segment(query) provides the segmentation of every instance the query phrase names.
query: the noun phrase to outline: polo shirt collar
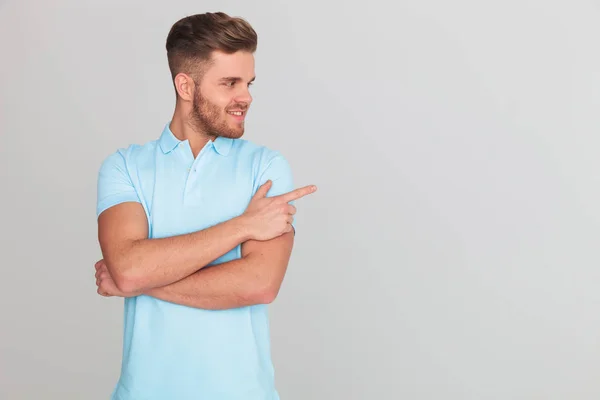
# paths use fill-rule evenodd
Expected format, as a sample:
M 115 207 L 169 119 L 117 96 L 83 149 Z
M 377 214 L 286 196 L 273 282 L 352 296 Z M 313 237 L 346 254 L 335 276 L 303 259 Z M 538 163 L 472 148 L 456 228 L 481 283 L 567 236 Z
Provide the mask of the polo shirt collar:
M 214 142 L 211 142 L 214 148 L 217 152 L 218 153 L 223 156 L 227 156 L 228 155 L 233 144 L 234 139 L 223 137 L 217 137 Z
M 168 153 L 175 149 L 182 141 L 181 141 L 174 135 L 170 129 L 170 123 L 165 125 L 165 126 L 161 135 L 159 139 L 159 144 L 164 154 Z M 215 150 L 219 154 L 224 156 L 228 155 L 233 144 L 234 139 L 222 137 L 218 137 L 213 141 L 208 142 Z
M 174 135 L 170 129 L 170 122 L 165 125 L 165 126 L 159 140 L 159 144 L 164 154 L 168 153 L 177 147 L 181 141 Z

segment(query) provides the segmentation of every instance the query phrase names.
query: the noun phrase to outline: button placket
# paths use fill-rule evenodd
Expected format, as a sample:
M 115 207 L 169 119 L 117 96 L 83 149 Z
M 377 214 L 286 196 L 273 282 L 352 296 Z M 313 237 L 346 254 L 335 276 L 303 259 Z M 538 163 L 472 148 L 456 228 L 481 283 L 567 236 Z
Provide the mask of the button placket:
M 188 177 L 185 192 L 185 198 L 187 199 L 190 195 L 190 191 L 194 189 L 194 197 L 199 197 L 198 188 L 196 183 L 200 176 L 201 171 L 201 167 L 204 163 L 207 156 L 206 152 L 210 144 L 210 141 L 200 152 L 190 167 L 187 168 Z

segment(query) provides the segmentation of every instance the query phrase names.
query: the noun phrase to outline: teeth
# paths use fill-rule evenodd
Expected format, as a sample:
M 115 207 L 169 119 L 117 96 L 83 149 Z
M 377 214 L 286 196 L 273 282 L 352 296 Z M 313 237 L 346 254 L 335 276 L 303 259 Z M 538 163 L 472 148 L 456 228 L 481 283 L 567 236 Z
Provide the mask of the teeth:
M 243 113 L 239 111 L 235 111 L 233 112 L 229 112 L 230 114 L 238 116 L 241 116 Z

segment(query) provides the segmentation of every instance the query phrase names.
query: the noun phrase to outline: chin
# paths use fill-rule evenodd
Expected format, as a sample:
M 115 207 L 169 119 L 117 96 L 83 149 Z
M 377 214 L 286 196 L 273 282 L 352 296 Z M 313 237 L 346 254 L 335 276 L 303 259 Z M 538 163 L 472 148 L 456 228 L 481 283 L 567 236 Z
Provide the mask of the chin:
M 234 138 L 234 139 L 237 138 L 242 137 L 244 134 L 245 130 L 243 127 L 239 127 L 239 126 L 235 128 L 229 130 L 229 137 Z
M 244 135 L 244 131 L 243 130 L 239 131 L 230 130 L 226 132 L 222 132 L 219 136 L 220 136 L 231 139 L 236 139 L 240 138 Z

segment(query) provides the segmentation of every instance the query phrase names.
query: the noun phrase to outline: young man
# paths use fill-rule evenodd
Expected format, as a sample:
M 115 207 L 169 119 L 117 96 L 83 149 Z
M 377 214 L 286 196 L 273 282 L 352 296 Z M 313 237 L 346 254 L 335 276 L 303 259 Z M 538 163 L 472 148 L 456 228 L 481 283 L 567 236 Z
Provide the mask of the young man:
M 158 139 L 142 145 L 131 145 L 108 156 L 101 165 L 98 178 L 98 237 L 104 258 L 95 265 L 99 295 L 125 297 L 124 344 L 121 374 L 112 396 L 112 400 L 235 400 L 278 400 L 271 360 L 267 306 L 278 294 L 292 249 L 294 234 L 294 201 L 316 190 L 313 185 L 294 190 L 290 168 L 285 158 L 277 152 L 243 139 L 245 117 L 252 100 L 249 87 L 254 80 L 254 55 L 257 45 L 257 34 L 246 21 L 220 13 L 206 13 L 185 18 L 174 24 L 167 38 L 166 48 L 176 94 L 176 104 L 173 116 Z

